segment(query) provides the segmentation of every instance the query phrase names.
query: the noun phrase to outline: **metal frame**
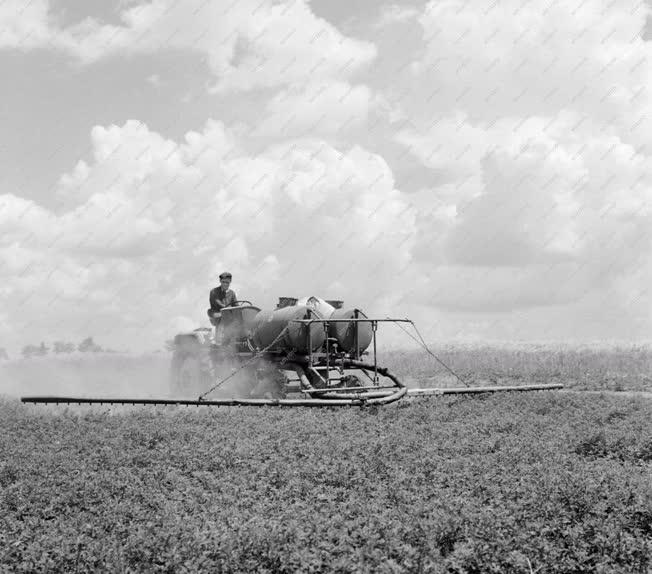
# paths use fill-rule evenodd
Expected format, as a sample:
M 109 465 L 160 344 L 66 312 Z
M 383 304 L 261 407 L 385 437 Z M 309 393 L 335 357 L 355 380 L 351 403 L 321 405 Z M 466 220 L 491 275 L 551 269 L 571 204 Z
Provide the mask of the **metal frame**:
M 326 362 L 325 366 L 326 374 L 325 384 L 328 386 L 330 379 L 330 364 L 329 327 L 330 323 L 371 323 L 372 333 L 373 359 L 373 376 L 372 378 L 366 370 L 362 371 L 372 380 L 374 387 L 378 388 L 379 384 L 379 370 L 377 358 L 377 337 L 378 323 L 385 322 L 399 323 L 400 322 L 412 323 L 411 319 L 388 318 L 380 319 L 364 317 L 359 317 L 359 309 L 354 309 L 355 318 L 329 319 L 316 318 L 302 319 L 293 319 L 288 322 L 293 323 L 298 323 L 304 325 L 308 330 L 308 361 L 311 368 L 314 366 L 314 353 L 312 349 L 312 333 L 309 326 L 314 323 L 322 323 L 325 334 L 325 356 Z M 356 328 L 354 334 L 354 348 L 353 359 L 359 361 L 361 357 L 358 336 L 358 329 Z

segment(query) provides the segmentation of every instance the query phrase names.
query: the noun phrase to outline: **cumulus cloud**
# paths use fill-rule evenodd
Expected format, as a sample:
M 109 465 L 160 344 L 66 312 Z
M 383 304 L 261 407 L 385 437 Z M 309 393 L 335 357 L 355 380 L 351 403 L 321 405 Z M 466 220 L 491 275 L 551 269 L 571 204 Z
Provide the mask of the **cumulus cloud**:
M 305 137 L 345 137 L 345 132 L 359 128 L 365 124 L 371 109 L 374 105 L 372 91 L 365 85 L 351 85 L 345 82 L 333 82 L 322 83 L 295 84 L 279 92 L 268 101 L 264 120 L 251 131 L 250 137 L 285 139 Z
M 451 0 L 430 3 L 419 17 L 424 37 L 424 50 L 403 72 L 404 86 L 391 87 L 392 100 L 406 118 L 393 138 L 432 171 L 434 185 L 420 193 L 421 204 L 427 194 L 439 210 L 421 218 L 415 255 L 428 279 L 415 288 L 422 298 L 443 309 L 502 310 L 588 303 L 591 293 L 621 291 L 623 281 L 634 288 L 640 264 L 649 265 L 649 257 L 640 255 L 649 249 L 650 156 L 642 141 L 651 106 L 644 88 L 650 73 L 650 44 L 640 37 L 648 9 L 642 2 L 624 5 L 594 0 L 576 6 L 554 3 L 547 7 L 519 2 L 473 4 Z M 423 249 L 426 242 L 436 249 Z
M 249 89 L 259 86 L 277 86 L 286 83 L 303 82 L 307 79 L 346 78 L 375 59 L 376 51 L 373 44 L 344 37 L 337 29 L 322 19 L 316 18 L 304 1 L 293 0 L 277 4 L 267 3 L 261 5 L 252 1 L 254 18 L 248 17 L 249 10 L 238 3 L 238 10 L 244 10 L 239 16 L 241 22 L 239 42 L 234 45 L 235 56 L 223 69 L 224 75 L 214 87 L 218 91 L 232 88 Z
M 283 2 L 243 0 L 226 4 L 193 0 L 154 0 L 127 5 L 121 13 L 122 25 L 105 24 L 89 18 L 67 28 L 59 28 L 50 14 L 48 0 L 35 0 L 26 4 L 18 0 L 7 0 L 0 9 L 0 46 L 26 49 L 45 47 L 57 49 L 74 57 L 81 63 L 91 63 L 111 54 L 152 53 L 173 49 L 195 52 L 205 57 L 214 76 L 213 90 L 219 92 L 281 86 L 310 79 L 345 79 L 375 59 L 376 51 L 373 44 L 345 37 L 332 25 L 314 15 L 304 0 L 290 0 Z
M 235 274 L 240 296 L 271 306 L 280 292 L 291 287 L 294 294 L 314 293 L 344 298 L 353 303 L 380 296 L 395 280 L 393 271 L 408 265 L 415 215 L 395 186 L 390 169 L 380 157 L 356 146 L 341 151 L 319 140 L 302 140 L 275 145 L 256 156 L 246 154 L 233 134 L 218 122 L 209 122 L 202 132 L 187 133 L 184 142 L 169 141 L 135 120 L 121 126 L 95 127 L 92 132 L 93 162 L 78 165 L 58 184 L 62 205 L 56 214 L 22 199 L 3 195 L 1 247 L 12 264 L 4 269 L 4 281 L 13 290 L 9 300 L 16 312 L 10 319 L 17 327 L 27 304 L 30 316 L 46 311 L 50 326 L 57 320 L 71 329 L 83 329 L 91 315 L 97 332 L 109 333 L 146 325 L 163 338 L 171 316 L 175 325 L 203 318 L 207 292 L 221 269 L 230 268 Z M 49 296 L 17 303 L 44 284 Z M 376 290 L 365 279 L 373 275 L 379 282 Z M 402 226 L 394 225 L 400 214 Z
M 207 290 L 224 267 L 234 272 L 238 295 L 270 306 L 279 294 L 332 296 L 384 313 L 398 308 L 434 325 L 432 333 L 495 334 L 504 337 L 587 336 L 641 334 L 650 326 L 650 294 L 642 287 L 652 275 L 651 164 L 647 135 L 650 130 L 650 44 L 640 36 L 650 8 L 646 3 L 587 0 L 579 4 L 442 0 L 415 7 L 384 6 L 366 23 L 362 17 L 348 22 L 347 35 L 313 12 L 306 1 L 247 0 L 227 5 L 197 0 L 124 2 L 119 26 L 90 19 L 61 28 L 43 0 L 20 5 L 11 0 L 0 5 L 0 46 L 25 50 L 48 47 L 88 66 L 109 55 L 191 52 L 207 62 L 206 84 L 219 104 L 243 96 L 236 115 L 224 104 L 201 129 L 171 138 L 137 120 L 91 129 L 91 153 L 59 178 L 55 191 L 58 202 L 51 210 L 15 194 L 0 196 L 0 215 L 3 286 L 9 325 L 43 329 L 68 328 L 80 333 L 92 326 L 119 339 L 148 332 L 160 340 L 203 317 Z
M 0 48 L 14 48 L 26 50 L 45 45 L 52 37 L 48 22 L 48 0 L 35 0 L 31 2 L 22 2 L 18 0 L 8 0 L 0 5 L 0 23 L 2 27 L 0 33 Z
M 646 4 L 636 1 L 617 3 L 600 0 L 589 0 L 577 6 L 556 2 L 544 7 L 536 3 L 511 0 L 499 4 L 488 0 L 472 4 L 457 0 L 429 3 L 420 19 L 426 44 L 424 55 L 409 68 L 416 78 L 427 72 L 432 80 L 418 96 L 423 97 L 425 90 L 429 91 L 439 112 L 461 108 L 473 117 L 528 116 L 532 114 L 548 115 L 562 108 L 573 107 L 591 115 L 609 120 L 647 81 L 650 71 L 647 46 L 641 35 L 649 9 Z

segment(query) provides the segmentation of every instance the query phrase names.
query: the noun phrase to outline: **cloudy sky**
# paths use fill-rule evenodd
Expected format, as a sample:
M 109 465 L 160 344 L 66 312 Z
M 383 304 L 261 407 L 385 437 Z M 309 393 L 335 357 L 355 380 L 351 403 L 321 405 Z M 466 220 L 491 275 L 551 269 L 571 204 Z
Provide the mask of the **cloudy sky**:
M 339 298 L 375 314 L 413 317 L 428 340 L 592 341 L 652 339 L 652 150 L 649 143 L 652 124 L 650 4 L 640 0 L 450 0 L 383 2 L 375 0 L 6 0 L 0 4 L 0 253 L 0 347 L 89 336 L 113 348 L 157 348 L 176 331 L 205 324 L 208 292 L 222 270 L 232 271 L 237 296 L 271 308 L 279 295 Z

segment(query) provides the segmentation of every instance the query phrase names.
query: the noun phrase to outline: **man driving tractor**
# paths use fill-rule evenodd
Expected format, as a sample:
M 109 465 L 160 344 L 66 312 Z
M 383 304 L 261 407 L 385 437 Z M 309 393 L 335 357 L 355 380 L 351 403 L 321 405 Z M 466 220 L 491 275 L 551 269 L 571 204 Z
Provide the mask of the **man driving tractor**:
M 216 327 L 218 326 L 221 318 L 221 310 L 225 307 L 233 306 L 237 300 L 235 292 L 229 288 L 232 280 L 232 274 L 228 272 L 224 272 L 219 275 L 220 285 L 210 291 L 209 298 L 210 307 L 207 311 L 211 324 Z

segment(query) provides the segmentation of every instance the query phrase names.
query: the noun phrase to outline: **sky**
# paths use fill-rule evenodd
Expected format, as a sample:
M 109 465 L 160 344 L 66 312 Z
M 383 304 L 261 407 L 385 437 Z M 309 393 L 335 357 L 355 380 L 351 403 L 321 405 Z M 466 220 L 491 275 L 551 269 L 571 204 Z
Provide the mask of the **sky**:
M 0 168 L 0 346 L 12 349 L 42 341 L 94 339 L 109 348 L 146 350 L 160 348 L 174 333 L 207 324 L 208 293 L 224 269 L 233 273 L 237 297 L 271 309 L 279 296 L 315 295 L 364 309 L 368 315 L 412 318 L 428 341 L 649 341 L 652 337 L 652 181 L 651 4 L 638 0 L 516 0 L 348 1 L 266 0 L 6 0 L 0 4 Z

